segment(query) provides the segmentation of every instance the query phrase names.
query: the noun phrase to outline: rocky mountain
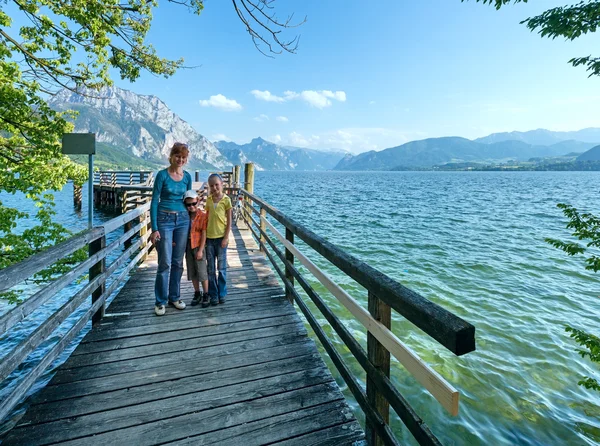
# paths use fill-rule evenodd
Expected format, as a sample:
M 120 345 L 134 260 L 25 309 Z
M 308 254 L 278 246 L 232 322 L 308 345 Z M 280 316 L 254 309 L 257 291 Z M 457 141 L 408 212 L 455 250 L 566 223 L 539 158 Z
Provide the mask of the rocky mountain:
M 164 165 L 170 148 L 175 141 L 186 142 L 190 148 L 189 164 L 191 168 L 224 168 L 231 164 L 217 149 L 211 142 L 201 135 L 188 123 L 175 114 L 165 103 L 155 96 L 145 96 L 115 87 L 110 87 L 96 91 L 84 91 L 82 96 L 67 90 L 62 90 L 49 101 L 50 106 L 58 110 L 72 109 L 79 112 L 75 125 L 75 132 L 95 132 L 97 141 L 122 152 L 126 152 L 132 155 L 132 162 L 140 158 L 149 162 L 154 162 Z M 100 151 L 98 157 L 103 157 Z
M 265 140 L 259 137 L 254 139 L 249 143 L 241 145 L 231 142 L 221 141 L 215 142 L 215 145 L 224 156 L 234 164 L 242 164 L 246 162 L 254 162 L 257 168 L 263 170 L 326 170 L 333 169 L 336 165 L 344 156 L 346 152 L 336 151 L 323 151 L 287 146 L 282 146 Z
M 496 133 L 474 140 L 477 142 L 488 144 L 511 140 L 521 141 L 533 145 L 552 145 L 564 141 L 573 140 L 588 143 L 600 144 L 600 128 L 588 128 L 577 131 L 563 132 L 557 132 L 544 129 L 540 129 L 523 132 L 512 132 Z
M 578 141 L 565 141 L 551 145 L 532 145 L 521 141 L 513 140 L 503 141 L 486 144 L 458 137 L 444 137 L 414 141 L 378 152 L 372 151 L 353 156 L 347 156 L 338 163 L 334 170 L 385 170 L 407 168 L 425 168 L 447 163 L 466 162 L 496 162 L 511 159 L 519 161 L 525 161 L 531 158 L 550 157 L 562 156 L 570 152 L 581 152 L 589 147 L 590 143 L 582 143 Z
M 600 145 L 597 145 L 577 157 L 576 161 L 600 161 Z

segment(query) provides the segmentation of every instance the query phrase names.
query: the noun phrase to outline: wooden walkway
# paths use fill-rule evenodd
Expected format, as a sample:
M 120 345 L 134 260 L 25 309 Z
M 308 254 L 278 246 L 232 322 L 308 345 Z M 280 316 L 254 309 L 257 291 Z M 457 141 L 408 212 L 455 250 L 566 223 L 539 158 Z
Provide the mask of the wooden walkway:
M 342 445 L 363 444 L 364 434 L 291 304 L 286 299 L 270 267 L 247 230 L 235 228 L 228 255 L 229 296 L 225 304 L 206 309 L 188 306 L 183 312 L 170 307 L 164 317 L 156 317 L 153 312 L 156 260 L 152 254 L 126 285 L 107 310 L 106 318 L 86 336 L 71 356 L 57 371 L 50 383 L 29 400 L 30 406 L 18 425 L 2 439 L 2 445 L 74 444 L 89 445 L 187 444 L 198 445 L 249 445 L 268 444 L 303 445 Z M 194 290 L 183 274 L 182 299 L 189 304 Z

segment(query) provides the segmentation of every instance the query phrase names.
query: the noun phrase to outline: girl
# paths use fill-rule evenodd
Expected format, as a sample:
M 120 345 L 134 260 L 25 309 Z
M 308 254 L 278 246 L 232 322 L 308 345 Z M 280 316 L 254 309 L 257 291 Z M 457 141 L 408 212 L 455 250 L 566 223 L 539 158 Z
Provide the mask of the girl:
M 183 270 L 183 261 L 190 225 L 190 218 L 184 204 L 183 199 L 185 192 L 192 189 L 192 179 L 190 174 L 182 169 L 188 158 L 189 150 L 187 145 L 182 143 L 175 143 L 171 149 L 169 158 L 170 166 L 163 170 L 159 171 L 155 179 L 150 210 L 152 230 L 150 240 L 157 247 L 158 261 L 158 266 L 155 284 L 155 315 L 160 316 L 165 314 L 166 303 L 182 311 L 186 307 L 185 303 L 180 300 L 180 283 Z
M 210 194 L 206 203 L 206 209 L 208 213 L 208 218 L 206 246 L 207 265 L 209 281 L 209 296 L 211 305 L 223 304 L 227 295 L 226 282 L 226 251 L 231 225 L 232 206 L 230 198 L 223 193 L 223 183 L 220 174 L 211 174 L 208 179 L 209 191 Z

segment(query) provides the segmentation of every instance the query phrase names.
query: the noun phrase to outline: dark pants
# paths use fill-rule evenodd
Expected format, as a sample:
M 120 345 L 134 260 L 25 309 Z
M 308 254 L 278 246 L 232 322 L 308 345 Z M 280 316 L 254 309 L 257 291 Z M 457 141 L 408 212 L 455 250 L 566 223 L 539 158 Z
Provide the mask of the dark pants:
M 209 286 L 209 296 L 211 300 L 215 300 L 218 298 L 223 298 L 227 295 L 226 278 L 226 269 L 227 261 L 226 256 L 227 248 L 222 248 L 221 245 L 223 238 L 219 238 L 215 239 L 206 239 L 206 251 Z

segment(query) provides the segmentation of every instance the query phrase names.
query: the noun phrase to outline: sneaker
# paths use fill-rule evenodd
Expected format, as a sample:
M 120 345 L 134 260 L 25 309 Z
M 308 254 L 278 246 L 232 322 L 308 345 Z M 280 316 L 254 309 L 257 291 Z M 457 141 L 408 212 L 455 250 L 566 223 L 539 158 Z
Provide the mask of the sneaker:
M 155 305 L 155 313 L 157 316 L 161 316 L 164 315 L 166 310 L 164 305 Z
M 226 300 L 225 297 L 219 297 L 219 304 L 224 304 Z
M 218 305 L 219 302 L 217 298 L 213 298 L 215 299 L 210 299 L 210 305 L 214 306 Z
M 195 291 L 194 294 L 194 296 L 191 302 L 191 305 L 194 306 L 198 305 L 201 301 L 202 295 L 199 291 Z
M 210 301 L 208 293 L 204 293 L 202 297 L 202 308 L 206 308 L 210 306 Z
M 186 304 L 181 300 L 180 300 L 173 302 L 169 301 L 169 306 L 172 306 L 178 309 L 178 310 L 182 310 L 186 308 Z

